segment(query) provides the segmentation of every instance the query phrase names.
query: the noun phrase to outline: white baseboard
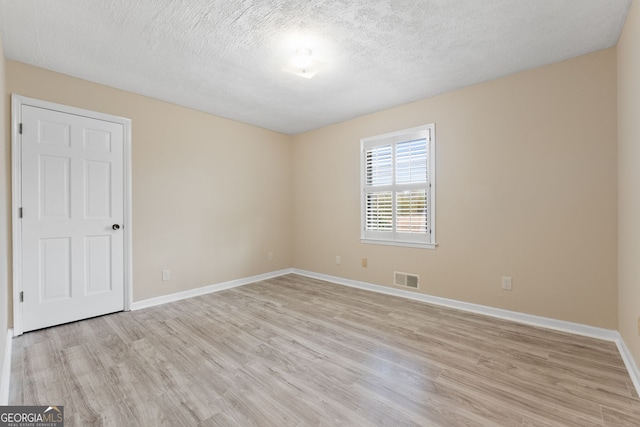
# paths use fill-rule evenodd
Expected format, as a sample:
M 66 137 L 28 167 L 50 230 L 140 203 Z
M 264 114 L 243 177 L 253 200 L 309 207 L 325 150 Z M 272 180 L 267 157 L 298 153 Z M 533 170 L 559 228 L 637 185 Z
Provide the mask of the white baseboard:
M 637 366 L 631 353 L 619 332 L 616 332 L 617 338 L 615 341 L 621 356 L 628 371 L 634 386 L 638 394 L 640 395 L 640 371 Z
M 414 300 L 515 322 L 603 340 L 612 342 L 616 344 L 638 394 L 640 394 L 640 372 L 631 354 L 618 331 L 595 327 L 582 324 L 522 313 L 418 293 L 410 291 L 332 276 L 299 269 L 291 268 L 199 288 L 135 302 L 131 305 L 132 310 L 137 310 L 236 287 L 289 274 L 296 274 L 341 285 Z M 10 348 L 10 340 L 6 348 Z M 8 380 L 7 382 L 7 398 L 8 396 Z M 5 370 L 7 369 L 5 360 Z
M 614 342 L 618 339 L 619 335 L 616 331 L 565 321 L 517 312 L 470 303 L 389 287 L 306 271 L 294 269 L 293 273 L 308 277 L 326 281 L 333 283 L 389 295 L 401 297 L 446 307 L 530 325 Z
M 615 343 L 626 367 L 637 393 L 640 395 L 640 371 L 622 337 L 618 331 L 601 328 L 565 321 L 501 309 L 428 295 L 405 290 L 378 285 L 327 275 L 297 269 L 293 269 L 292 273 L 337 284 L 410 299 L 493 317 L 525 324 L 608 341 Z
M 198 296 L 233 288 L 260 281 L 277 277 L 292 273 L 292 269 L 286 269 L 230 281 L 189 290 L 162 296 L 134 302 L 131 305 L 131 310 L 138 310 Z
M 0 383 L 0 405 L 4 406 L 8 405 L 10 386 L 11 365 L 12 351 L 13 329 L 7 329 L 6 337 L 5 352 L 2 367 Z

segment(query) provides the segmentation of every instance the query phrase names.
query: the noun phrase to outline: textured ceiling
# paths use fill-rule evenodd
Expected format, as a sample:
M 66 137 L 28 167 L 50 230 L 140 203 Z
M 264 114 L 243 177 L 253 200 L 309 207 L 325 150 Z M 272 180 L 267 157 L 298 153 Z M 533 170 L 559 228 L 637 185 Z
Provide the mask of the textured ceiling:
M 632 0 L 225 0 L 0 0 L 0 28 L 7 58 L 289 134 L 306 131 L 498 77 L 616 45 Z M 297 48 L 311 48 L 313 57 L 329 64 L 309 80 L 283 71 Z

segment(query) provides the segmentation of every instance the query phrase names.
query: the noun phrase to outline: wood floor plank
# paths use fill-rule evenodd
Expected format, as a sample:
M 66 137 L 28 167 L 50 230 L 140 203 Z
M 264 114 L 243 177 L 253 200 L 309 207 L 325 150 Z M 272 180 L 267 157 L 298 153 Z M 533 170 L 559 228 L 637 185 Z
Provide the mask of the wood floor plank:
M 158 425 L 163 426 L 518 426 L 640 426 L 640 400 L 614 344 L 348 287 L 294 275 L 288 275 L 232 289 L 133 312 L 109 315 L 28 333 L 13 340 L 10 404 L 26 405 L 65 405 L 66 426 Z

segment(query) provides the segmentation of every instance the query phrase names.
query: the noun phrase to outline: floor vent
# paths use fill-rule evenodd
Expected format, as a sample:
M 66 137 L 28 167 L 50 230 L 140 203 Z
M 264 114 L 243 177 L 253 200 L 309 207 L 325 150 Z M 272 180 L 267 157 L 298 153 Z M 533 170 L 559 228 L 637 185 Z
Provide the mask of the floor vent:
M 398 272 L 394 272 L 394 283 L 396 286 L 409 287 L 407 288 L 418 289 L 419 287 L 419 276 L 413 274 Z

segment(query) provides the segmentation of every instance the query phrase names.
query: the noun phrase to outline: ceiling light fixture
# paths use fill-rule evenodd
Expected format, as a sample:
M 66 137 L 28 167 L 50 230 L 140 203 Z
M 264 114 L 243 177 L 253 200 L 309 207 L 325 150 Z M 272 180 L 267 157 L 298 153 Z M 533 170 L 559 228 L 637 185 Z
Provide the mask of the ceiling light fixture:
M 295 55 L 290 61 L 290 62 L 283 70 L 296 75 L 307 78 L 311 78 L 321 69 L 325 67 L 327 63 L 316 59 L 312 57 L 312 50 L 308 48 L 300 48 L 295 51 Z
M 297 68 L 301 69 L 305 69 L 309 67 L 313 60 L 311 56 L 312 54 L 311 49 L 305 48 L 301 48 L 296 50 L 295 55 L 291 61 L 292 64 Z

